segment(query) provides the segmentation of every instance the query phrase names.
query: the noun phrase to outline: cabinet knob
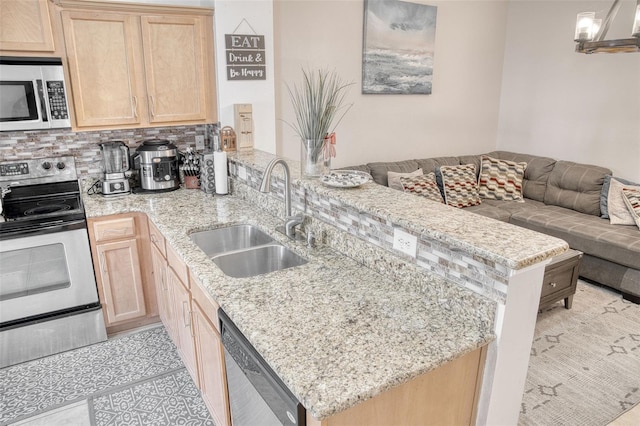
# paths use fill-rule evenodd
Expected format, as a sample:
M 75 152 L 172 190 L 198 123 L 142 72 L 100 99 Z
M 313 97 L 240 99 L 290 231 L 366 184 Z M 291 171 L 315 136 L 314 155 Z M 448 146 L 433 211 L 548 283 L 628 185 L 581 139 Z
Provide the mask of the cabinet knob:
M 548 284 L 550 285 L 550 286 L 554 288 L 558 285 L 556 284 L 558 283 L 552 282 Z

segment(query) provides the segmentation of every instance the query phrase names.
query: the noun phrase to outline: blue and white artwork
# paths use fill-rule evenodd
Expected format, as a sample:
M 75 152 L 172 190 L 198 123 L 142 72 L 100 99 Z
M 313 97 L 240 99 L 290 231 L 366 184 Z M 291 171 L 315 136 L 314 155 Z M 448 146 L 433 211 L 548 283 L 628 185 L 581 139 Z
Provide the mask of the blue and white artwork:
M 437 7 L 415 2 L 394 0 L 365 0 L 364 9 L 363 72 L 362 94 L 432 94 L 432 87 Z

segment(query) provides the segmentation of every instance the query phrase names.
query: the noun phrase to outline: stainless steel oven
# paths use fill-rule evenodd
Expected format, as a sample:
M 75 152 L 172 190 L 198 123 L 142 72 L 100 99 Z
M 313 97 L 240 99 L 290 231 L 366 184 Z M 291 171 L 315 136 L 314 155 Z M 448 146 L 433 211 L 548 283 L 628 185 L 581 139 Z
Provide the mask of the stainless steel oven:
M 0 163 L 0 184 L 3 194 L 2 204 L 4 221 L 0 223 L 0 367 L 10 365 L 105 340 L 106 332 L 93 269 L 86 222 L 73 156 Z

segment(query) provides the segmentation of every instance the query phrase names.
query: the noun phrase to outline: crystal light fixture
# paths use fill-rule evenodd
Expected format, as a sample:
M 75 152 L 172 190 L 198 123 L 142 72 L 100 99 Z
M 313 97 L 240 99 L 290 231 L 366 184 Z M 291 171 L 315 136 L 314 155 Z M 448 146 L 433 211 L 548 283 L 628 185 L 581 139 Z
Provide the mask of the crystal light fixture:
M 582 12 L 578 14 L 576 22 L 576 27 L 574 39 L 577 43 L 576 48 L 576 52 L 589 54 L 594 53 L 609 53 L 640 52 L 640 0 L 636 0 L 637 2 L 631 38 L 624 39 L 606 40 L 604 39 L 611 23 L 615 18 L 620 7 L 619 0 L 614 0 L 612 5 L 604 20 L 595 18 L 595 12 Z

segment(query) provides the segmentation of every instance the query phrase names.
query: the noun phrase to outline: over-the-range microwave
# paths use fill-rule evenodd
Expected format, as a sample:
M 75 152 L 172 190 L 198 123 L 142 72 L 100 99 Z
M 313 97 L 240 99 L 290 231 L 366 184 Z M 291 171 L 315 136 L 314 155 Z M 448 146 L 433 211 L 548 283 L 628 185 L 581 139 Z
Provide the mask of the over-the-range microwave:
M 14 57 L 2 56 L 0 60 L 0 131 L 26 130 L 60 128 L 71 128 L 66 92 L 62 62 L 60 58 L 46 58 Z

